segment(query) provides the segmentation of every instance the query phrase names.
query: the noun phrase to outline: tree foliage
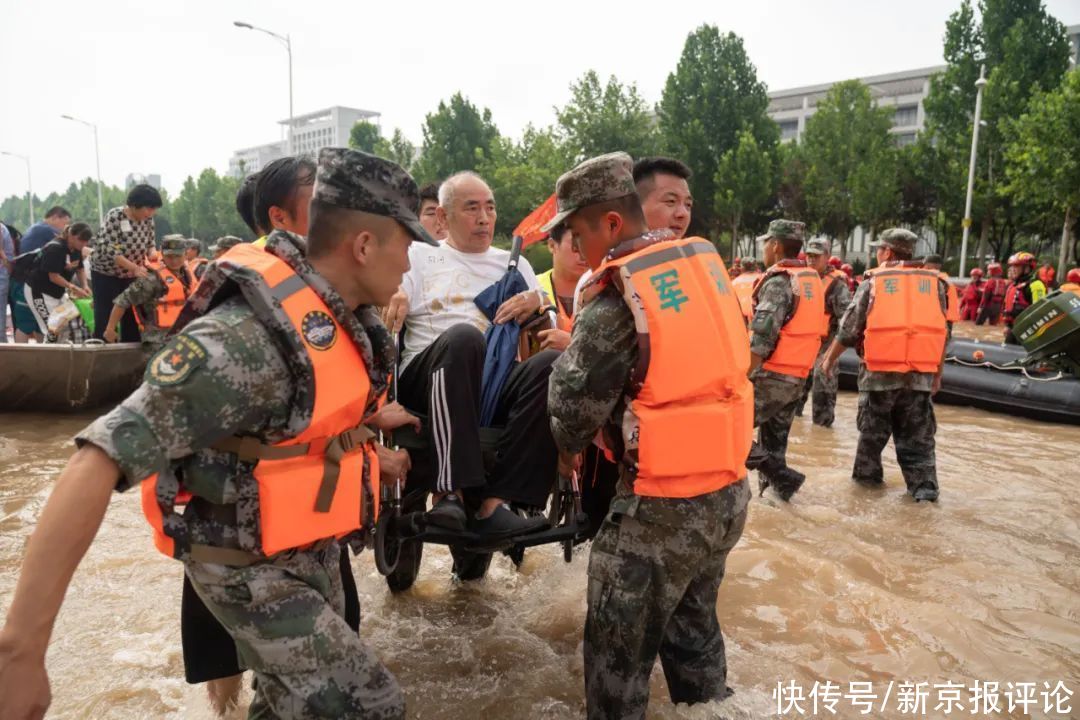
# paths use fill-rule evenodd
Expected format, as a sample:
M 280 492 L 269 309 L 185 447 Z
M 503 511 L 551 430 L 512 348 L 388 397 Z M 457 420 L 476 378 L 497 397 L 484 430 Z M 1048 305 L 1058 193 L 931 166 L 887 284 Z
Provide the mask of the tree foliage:
M 891 111 L 875 107 L 869 89 L 856 79 L 835 84 L 808 120 L 803 140 L 806 165 L 805 189 L 809 216 L 815 229 L 841 241 L 841 255 L 846 255 L 846 245 L 849 233 L 861 222 L 875 223 L 888 215 L 888 202 L 898 202 L 894 156 L 895 148 L 890 133 Z
M 485 158 L 477 170 L 489 184 L 495 197 L 498 210 L 496 233 L 507 238 L 519 222 L 553 192 L 557 178 L 574 164 L 574 153 L 552 128 L 537 130 L 530 124 L 525 130 L 520 143 L 501 136 L 493 143 L 490 156 Z
M 1066 75 L 1060 87 L 1045 93 L 1037 93 L 1030 98 L 1027 111 L 1007 126 L 1005 157 L 1007 161 L 1004 191 L 1016 199 L 1036 207 L 1050 208 L 1065 218 L 1065 236 L 1061 249 L 1059 272 L 1064 272 L 1064 265 L 1073 255 L 1069 238 L 1072 225 L 1080 214 L 1080 69 L 1074 69 Z
M 741 38 L 733 33 L 721 34 L 715 25 L 702 25 L 688 36 L 675 71 L 668 76 L 658 108 L 659 124 L 667 152 L 691 164 L 695 174 L 690 182 L 693 194 L 702 200 L 695 209 L 694 224 L 716 232 L 718 224 L 712 201 L 716 194 L 716 179 L 720 158 L 738 144 L 740 133 L 747 129 L 765 152 L 772 153 L 778 138 L 778 126 L 767 116 L 768 100 L 765 84 L 758 80 L 755 67 L 748 58 Z
M 404 135 L 400 129 L 396 128 L 390 139 L 380 137 L 374 147 L 374 154 L 392 160 L 411 173 L 416 160 L 416 148 Z
M 368 153 L 375 153 L 377 145 L 382 138 L 378 126 L 366 120 L 360 120 L 355 123 L 351 129 L 348 144 L 350 148 L 356 149 Z
M 729 150 L 721 157 L 714 179 L 715 190 L 714 199 L 714 209 L 717 216 L 725 220 L 731 232 L 731 249 L 732 263 L 739 248 L 741 223 L 745 215 L 757 211 L 769 198 L 773 190 L 774 180 L 773 161 L 768 151 L 762 148 L 750 130 L 745 128 L 739 135 L 738 144 Z
M 556 108 L 557 122 L 577 158 L 582 159 L 619 150 L 627 152 L 634 158 L 655 153 L 658 146 L 658 137 L 647 105 L 638 92 L 635 84 L 623 85 L 613 75 L 603 87 L 595 71 L 590 70 L 579 80 L 571 85 L 571 100 L 562 108 Z
M 235 199 L 241 181 L 230 176 L 219 176 L 215 170 L 207 168 L 195 179 L 189 176 L 185 181 L 180 193 L 168 209 L 168 214 L 176 232 L 208 242 L 224 235 L 234 235 L 242 238 L 250 236 L 250 231 L 244 224 L 235 208 Z
M 441 101 L 436 111 L 427 115 L 423 129 L 423 141 L 420 157 L 414 169 L 419 182 L 428 182 L 443 179 L 456 172 L 475 169 L 490 153 L 492 145 L 499 136 L 489 109 L 480 110 L 459 92 L 453 95 L 448 102 Z

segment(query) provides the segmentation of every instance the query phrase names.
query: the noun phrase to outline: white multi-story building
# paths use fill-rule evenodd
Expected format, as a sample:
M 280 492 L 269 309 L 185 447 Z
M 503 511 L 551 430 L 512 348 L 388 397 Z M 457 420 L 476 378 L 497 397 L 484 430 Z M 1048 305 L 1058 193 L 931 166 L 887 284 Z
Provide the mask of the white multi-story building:
M 944 70 L 946 66 L 931 67 L 861 78 L 860 82 L 868 86 L 877 106 L 892 108 L 894 112 L 892 132 L 898 145 L 902 146 L 915 142 L 916 134 L 925 128 L 925 115 L 923 103 L 929 92 L 931 76 Z M 817 105 L 826 95 L 834 83 L 814 85 L 769 92 L 769 116 L 779 125 L 782 141 L 798 140 L 805 130 L 807 120 L 816 110 Z M 1073 25 L 1066 28 L 1071 48 L 1071 59 L 1074 66 L 1080 65 L 1080 25 Z
M 294 117 L 292 122 L 294 154 L 315 157 L 322 147 L 347 147 L 351 130 L 357 121 L 366 120 L 377 124 L 381 113 L 355 108 L 335 106 L 323 110 Z M 288 150 L 288 139 L 235 151 L 229 163 L 229 173 L 236 177 L 256 172 L 272 161 L 285 156 Z M 283 126 L 287 138 L 290 121 L 286 119 L 278 122 Z
M 159 190 L 161 189 L 161 178 L 159 174 L 152 174 L 146 175 L 138 173 L 129 173 L 125 179 L 125 189 L 129 190 L 139 184 L 148 184 Z
M 858 79 L 868 87 L 877 106 L 894 108 L 892 131 L 899 145 L 911 144 L 925 125 L 924 101 L 929 92 L 931 75 L 945 70 L 945 65 L 862 78 Z M 769 103 L 768 114 L 779 125 L 782 141 L 798 140 L 805 131 L 807 119 L 813 115 L 819 102 L 824 99 L 834 82 L 817 85 L 769 92 Z

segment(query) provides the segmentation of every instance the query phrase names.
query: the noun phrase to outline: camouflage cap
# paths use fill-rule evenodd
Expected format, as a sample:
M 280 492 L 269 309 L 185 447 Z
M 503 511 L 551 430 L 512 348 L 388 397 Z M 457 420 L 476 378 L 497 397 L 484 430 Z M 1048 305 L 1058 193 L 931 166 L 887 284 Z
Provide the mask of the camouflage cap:
M 201 246 L 201 241 L 195 238 L 187 238 L 186 242 L 189 248 L 194 249 L 201 249 L 202 245 Z
M 786 219 L 778 219 L 770 222 L 767 231 L 764 235 L 759 237 L 759 239 L 775 238 L 776 239 L 789 239 L 803 241 L 805 236 L 805 223 Z
M 575 212 L 586 207 L 637 193 L 632 171 L 633 161 L 626 152 L 614 152 L 586 160 L 561 176 L 556 183 L 556 193 L 557 211 L 555 216 L 541 228 L 543 232 L 548 232 Z
M 902 228 L 890 228 L 881 232 L 876 240 L 870 243 L 870 247 L 875 248 L 882 247 L 886 247 L 900 251 L 909 254 L 913 254 L 918 238 L 913 232 Z
M 183 255 L 188 246 L 187 241 L 182 235 L 168 235 L 162 238 L 160 249 L 162 255 Z
M 809 255 L 828 255 L 831 251 L 831 241 L 826 238 L 815 238 L 806 242 L 804 248 L 804 252 Z
M 235 236 L 227 235 L 217 239 L 213 245 L 209 248 L 211 252 L 217 252 L 227 250 L 245 241 Z
M 363 152 L 346 148 L 323 148 L 319 154 L 313 198 L 323 203 L 346 209 L 361 211 L 396 219 L 416 240 L 432 245 L 439 245 L 422 227 L 416 214 L 420 204 L 419 190 L 413 178 L 402 168 L 394 162 Z

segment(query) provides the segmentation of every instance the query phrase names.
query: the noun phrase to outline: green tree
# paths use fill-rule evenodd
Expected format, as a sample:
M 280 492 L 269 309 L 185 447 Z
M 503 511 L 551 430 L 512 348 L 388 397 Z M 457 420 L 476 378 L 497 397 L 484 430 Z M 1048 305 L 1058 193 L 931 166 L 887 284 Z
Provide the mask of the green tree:
M 960 8 L 947 21 L 944 52 L 948 68 L 932 80 L 930 92 L 924 104 L 927 115 L 927 134 L 932 142 L 938 171 L 935 181 L 935 193 L 941 218 L 938 223 L 945 236 L 958 235 L 965 197 L 976 87 L 980 64 L 985 64 L 988 72 L 982 119 L 986 122 L 981 131 L 972 215 L 979 233 L 979 256 L 992 246 L 999 257 L 1008 253 L 1017 231 L 1033 222 L 1033 209 L 1015 206 L 1014 200 L 1002 187 L 1004 156 L 1004 131 L 1009 119 L 1018 117 L 1026 110 L 1028 98 L 1037 90 L 1057 87 L 1068 66 L 1069 48 L 1064 26 L 1046 12 L 1041 0 L 979 0 L 978 18 L 970 0 L 963 0 Z
M 772 192 L 774 178 L 773 161 L 769 153 L 760 146 L 752 132 L 745 128 L 739 135 L 738 144 L 724 153 L 720 160 L 714 179 L 715 190 L 714 207 L 717 217 L 725 219 L 731 232 L 731 262 L 739 251 L 740 225 L 745 214 L 757 211 L 769 198 Z
M 808 217 L 805 183 L 807 168 L 805 153 L 802 146 L 794 142 L 778 145 L 777 153 L 776 170 L 777 177 L 775 181 L 777 214 L 786 218 L 805 222 Z
M 212 168 L 207 168 L 195 179 L 189 176 L 185 181 L 177 198 L 170 204 L 168 217 L 173 231 L 208 242 L 224 235 L 248 236 L 249 232 L 235 209 L 235 198 L 240 181 L 229 176 L 219 176 Z
M 616 151 L 625 151 L 635 158 L 655 153 L 659 141 L 648 107 L 634 84 L 622 85 L 613 75 L 603 87 L 596 72 L 591 70 L 570 86 L 571 100 L 562 108 L 555 108 L 558 123 L 577 159 L 582 159 Z
M 349 147 L 369 153 L 375 153 L 379 142 L 382 138 L 378 126 L 366 120 L 360 120 L 354 124 L 350 131 L 348 143 Z
M 807 165 L 805 185 L 808 212 L 814 226 L 827 235 L 840 241 L 842 257 L 846 257 L 848 235 L 863 219 L 872 221 L 880 209 L 880 195 L 893 195 L 896 203 L 894 148 L 889 132 L 891 125 L 891 111 L 874 106 L 869 89 L 856 79 L 835 84 L 807 122 L 803 142 L 803 149 Z M 879 173 L 878 167 L 886 168 Z M 861 217 L 866 212 L 871 216 Z
M 437 111 L 427 115 L 423 129 L 423 142 L 420 156 L 414 172 L 421 183 L 443 179 L 456 172 L 467 170 L 475 170 L 482 160 L 490 154 L 491 148 L 499 133 L 492 120 L 491 110 L 485 108 L 481 111 L 459 92 L 450 97 L 449 103 L 440 101 Z
M 551 128 L 539 130 L 530 125 L 525 129 L 519 143 L 500 137 L 493 143 L 490 154 L 476 169 L 492 187 L 498 210 L 496 232 L 499 236 L 509 237 L 514 227 L 530 212 L 550 196 L 560 175 L 573 165 L 575 151 Z
M 1035 94 L 1030 98 L 1027 112 L 1008 125 L 1006 132 L 1006 175 L 1005 192 L 1019 201 L 1038 207 L 1049 207 L 1064 217 L 1059 250 L 1058 273 L 1064 275 L 1068 265 L 1075 257 L 1073 226 L 1080 215 L 1080 69 L 1074 69 L 1066 75 L 1060 87 L 1049 92 Z
M 411 173 L 416 159 L 416 148 L 404 135 L 400 129 L 395 128 L 391 139 L 379 138 L 375 145 L 374 154 L 392 160 Z
M 716 174 L 721 157 L 737 145 L 740 132 L 747 128 L 761 148 L 771 153 L 778 139 L 778 127 L 767 115 L 768 101 L 765 84 L 758 80 L 755 67 L 748 58 L 741 38 L 733 33 L 722 35 L 714 25 L 702 25 L 688 36 L 675 71 L 668 76 L 658 108 L 660 130 L 668 152 L 692 164 L 694 174 L 690 183 L 693 195 L 704 200 L 695 208 L 694 225 L 718 233 L 720 223 L 713 209 Z

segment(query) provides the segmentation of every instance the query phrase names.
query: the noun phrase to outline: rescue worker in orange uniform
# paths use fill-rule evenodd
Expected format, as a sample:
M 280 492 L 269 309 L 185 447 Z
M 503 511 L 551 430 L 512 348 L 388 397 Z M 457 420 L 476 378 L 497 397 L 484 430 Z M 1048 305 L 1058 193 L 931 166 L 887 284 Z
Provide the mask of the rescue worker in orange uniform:
M 982 300 L 983 292 L 986 283 L 983 279 L 983 270 L 979 268 L 973 268 L 970 272 L 971 279 L 965 290 L 961 300 L 961 320 L 974 322 L 977 318 L 980 305 Z
M 559 211 L 553 223 L 565 222 L 594 273 L 584 291 L 570 346 L 555 363 L 549 382 L 549 410 L 563 473 L 573 471 L 574 459 L 600 431 L 621 464 L 618 492 L 591 549 L 584 647 L 587 717 L 637 720 L 646 716 L 651 671 L 659 654 L 673 702 L 696 704 L 728 697 L 726 658 L 716 611 L 718 591 L 728 554 L 742 534 L 749 494 L 744 463 L 752 433 L 752 389 L 747 378 L 749 354 L 744 324 L 723 262 L 710 242 L 699 238 L 678 239 L 668 229 L 648 231 L 626 153 L 615 153 L 585 161 L 559 179 L 556 190 Z
M 812 423 L 827 428 L 831 428 L 835 418 L 835 405 L 838 388 L 837 379 L 820 372 L 820 361 L 833 340 L 839 322 L 851 301 L 846 275 L 831 262 L 836 258 L 827 259 L 831 241 L 824 238 L 816 238 L 807 242 L 806 251 L 809 266 L 815 269 L 821 278 L 824 296 L 824 323 L 822 327 L 822 340 L 811 376 L 807 378 L 795 415 L 802 416 L 805 404 L 812 393 Z
M 404 699 L 395 679 L 344 619 L 339 540 L 363 540 L 376 518 L 380 483 L 396 479 L 409 469 L 407 453 L 385 449 L 373 441 L 373 433 L 416 422 L 396 404 L 383 404 L 397 352 L 375 308 L 388 303 L 409 266 L 408 251 L 412 240 L 432 242 L 415 215 L 419 197 L 414 180 L 396 164 L 352 149 L 326 148 L 320 154 L 307 243 L 284 230 L 271 233 L 264 251 L 245 245 L 211 266 L 179 323 L 182 327 L 149 362 L 142 386 L 118 407 L 77 434 L 78 449 L 62 473 L 29 542 L 22 571 L 0 637 L 0 718 L 41 717 L 50 702 L 44 659 L 49 637 L 70 579 L 103 520 L 111 493 L 142 485 L 143 507 L 159 550 L 181 560 L 195 590 L 234 639 L 243 665 L 254 672 L 256 683 L 249 717 L 404 719 Z
M 752 463 L 758 471 L 760 492 L 771 486 L 782 500 L 788 501 L 803 484 L 805 475 L 787 466 L 786 454 L 790 429 L 806 381 L 818 355 L 825 318 L 825 300 L 824 289 L 818 272 L 797 258 L 803 248 L 805 225 L 801 222 L 783 219 L 771 221 L 766 234 L 757 238 L 763 245 L 765 264 L 770 267 L 756 285 L 753 296 L 753 315 L 750 326 L 751 376 L 754 387 L 754 425 L 760 429 Z
M 1008 263 L 1009 268 L 1008 273 L 1010 283 L 1005 293 L 1002 317 L 1007 329 L 1004 340 L 1006 344 L 1020 344 L 1012 331 L 1013 325 L 1017 317 L 1030 306 L 1044 298 L 1048 292 L 1047 286 L 1035 274 L 1037 259 L 1030 252 L 1019 252 L 1010 257 Z
M 1080 268 L 1074 268 L 1069 270 L 1066 276 L 1066 283 L 1064 283 L 1060 286 L 1060 290 L 1080 294 Z
M 822 371 L 833 375 L 839 357 L 845 347 L 856 347 L 862 359 L 858 377 L 859 397 L 857 421 L 859 437 L 852 479 L 864 487 L 882 487 L 885 478 L 880 456 L 891 436 L 894 441 L 897 457 L 909 494 L 917 501 L 936 501 L 939 491 L 936 470 L 935 442 L 936 424 L 931 397 L 940 387 L 944 354 L 951 326 L 946 317 L 948 302 L 946 282 L 936 270 L 928 270 L 912 259 L 918 237 L 906 229 L 894 228 L 883 231 L 875 244 L 878 267 L 868 272 L 840 323 L 837 335 L 822 362 Z
M 1002 276 L 1002 266 L 996 262 L 990 262 L 987 267 L 989 277 L 986 281 L 979 307 L 979 311 L 976 320 L 976 325 L 982 325 L 987 322 L 991 325 L 996 325 L 1000 318 L 1007 289 L 1007 282 Z
M 130 308 L 134 309 L 141 331 L 141 340 L 155 350 L 165 341 L 165 337 L 178 318 L 181 310 L 197 283 L 185 260 L 185 252 L 189 243 L 181 236 L 168 236 L 162 240 L 161 260 L 152 266 L 148 265 L 149 271 L 146 275 L 133 281 L 115 300 L 103 337 L 108 342 L 117 342 L 116 328 L 124 313 Z

